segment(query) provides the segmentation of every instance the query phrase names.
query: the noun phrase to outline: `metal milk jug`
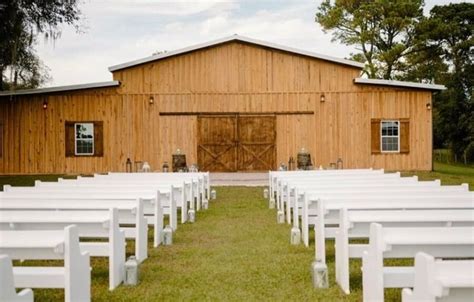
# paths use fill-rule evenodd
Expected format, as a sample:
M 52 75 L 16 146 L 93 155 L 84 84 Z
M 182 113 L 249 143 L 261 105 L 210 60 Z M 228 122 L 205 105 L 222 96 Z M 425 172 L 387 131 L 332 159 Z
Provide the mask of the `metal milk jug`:
M 134 286 L 138 284 L 139 277 L 138 266 L 138 262 L 135 256 L 130 256 L 126 262 L 125 265 L 125 277 L 124 284 L 130 286 Z

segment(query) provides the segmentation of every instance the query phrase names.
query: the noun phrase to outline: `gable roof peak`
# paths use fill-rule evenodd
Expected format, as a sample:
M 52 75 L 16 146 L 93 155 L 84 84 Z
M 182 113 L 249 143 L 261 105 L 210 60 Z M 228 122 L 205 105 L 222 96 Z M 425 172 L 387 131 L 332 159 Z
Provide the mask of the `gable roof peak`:
M 302 50 L 273 43 L 242 36 L 235 33 L 233 35 L 210 41 L 176 50 L 154 55 L 140 59 L 123 63 L 121 64 L 111 66 L 107 69 L 112 72 L 123 69 L 170 57 L 183 54 L 202 49 L 215 46 L 233 41 L 237 41 L 250 44 L 300 55 L 344 65 L 355 67 L 362 69 L 365 64 L 358 62 L 315 53 L 310 51 Z

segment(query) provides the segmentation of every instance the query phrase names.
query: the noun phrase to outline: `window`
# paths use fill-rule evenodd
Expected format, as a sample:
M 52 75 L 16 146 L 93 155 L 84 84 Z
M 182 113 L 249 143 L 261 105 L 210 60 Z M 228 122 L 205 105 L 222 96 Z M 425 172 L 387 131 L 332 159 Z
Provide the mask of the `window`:
M 390 120 L 382 120 L 381 123 L 381 152 L 399 152 L 400 139 L 399 132 L 400 134 L 399 128 L 400 126 L 399 121 Z
M 75 155 L 94 155 L 94 123 L 75 123 Z
M 103 130 L 103 121 L 65 121 L 65 157 L 71 157 L 92 156 L 103 157 L 104 145 L 103 139 L 104 135 Z
M 410 140 L 413 139 L 410 135 L 410 118 L 398 118 L 389 118 L 381 119 L 377 118 L 371 119 L 370 134 L 370 138 L 371 154 L 391 154 L 395 153 L 406 154 L 410 153 Z

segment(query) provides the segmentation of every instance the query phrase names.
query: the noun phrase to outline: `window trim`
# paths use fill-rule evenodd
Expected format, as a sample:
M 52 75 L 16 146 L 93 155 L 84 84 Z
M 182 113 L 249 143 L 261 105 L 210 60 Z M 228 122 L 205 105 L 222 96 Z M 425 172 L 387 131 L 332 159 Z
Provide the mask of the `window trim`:
M 95 154 L 95 140 L 94 129 L 95 127 L 93 122 L 75 122 L 74 125 L 74 155 L 77 156 L 94 156 Z M 92 138 L 88 138 L 84 139 L 85 138 L 78 139 L 77 136 L 76 129 L 77 125 L 81 125 L 82 124 L 91 124 L 92 126 Z M 78 140 L 87 141 L 91 141 L 92 143 L 92 152 L 90 153 L 78 153 L 77 150 L 77 142 Z
M 380 152 L 383 153 L 400 153 L 400 120 L 392 119 L 387 119 L 385 120 L 380 120 Z M 383 138 L 391 137 L 392 138 L 396 136 L 392 135 L 393 136 L 383 135 L 382 133 L 383 129 L 383 125 L 384 121 L 385 123 L 390 122 L 396 122 L 398 130 L 397 131 L 397 150 L 383 150 Z

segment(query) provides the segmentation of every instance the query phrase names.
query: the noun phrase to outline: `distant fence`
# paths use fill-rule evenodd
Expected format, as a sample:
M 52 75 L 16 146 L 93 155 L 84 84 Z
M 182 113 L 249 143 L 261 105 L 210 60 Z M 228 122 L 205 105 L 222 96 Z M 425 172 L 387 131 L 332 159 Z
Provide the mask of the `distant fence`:
M 474 164 L 474 162 L 472 158 L 468 158 L 468 157 L 465 153 L 463 156 L 459 157 L 454 154 L 453 153 L 450 149 L 436 149 L 433 151 L 433 155 L 434 161 L 443 163 L 452 164 L 452 163 L 469 165 Z

